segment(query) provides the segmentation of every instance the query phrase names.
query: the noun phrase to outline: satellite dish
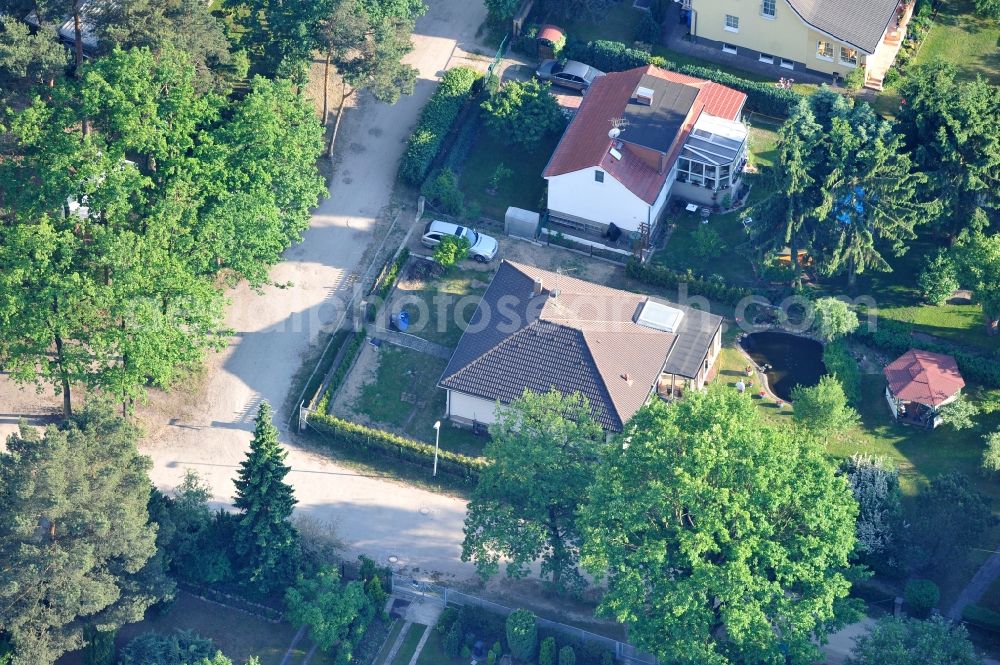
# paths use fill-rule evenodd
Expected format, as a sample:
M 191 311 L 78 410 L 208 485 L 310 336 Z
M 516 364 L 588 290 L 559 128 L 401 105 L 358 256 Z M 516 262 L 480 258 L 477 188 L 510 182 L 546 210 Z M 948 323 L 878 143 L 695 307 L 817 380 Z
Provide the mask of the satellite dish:
M 608 133 L 609 138 L 613 139 L 617 139 L 620 135 L 621 131 L 619 127 L 612 127 Z

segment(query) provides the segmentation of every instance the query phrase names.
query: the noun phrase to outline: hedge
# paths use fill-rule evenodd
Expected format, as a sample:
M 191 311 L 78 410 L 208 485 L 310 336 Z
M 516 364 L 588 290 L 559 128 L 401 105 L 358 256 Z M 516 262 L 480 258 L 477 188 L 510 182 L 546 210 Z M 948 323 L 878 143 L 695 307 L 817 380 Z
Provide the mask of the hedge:
M 848 399 L 852 406 L 860 406 L 861 398 L 861 382 L 859 364 L 851 354 L 844 340 L 839 339 L 829 343 L 824 347 L 823 356 L 823 361 L 828 374 L 835 375 L 841 384 Z
M 422 184 L 441 148 L 445 138 L 466 102 L 471 98 L 476 82 L 483 78 L 480 73 L 468 67 L 456 67 L 445 72 L 440 84 L 422 111 L 418 123 L 410 137 L 399 168 L 399 177 L 410 185 L 417 186 Z
M 989 387 L 1000 388 L 1000 353 L 994 352 L 991 357 L 974 353 L 961 346 L 944 342 L 936 342 L 912 337 L 913 326 L 896 321 L 878 318 L 873 330 L 865 325 L 852 334 L 853 338 L 862 343 L 885 351 L 894 355 L 900 355 L 910 349 L 915 348 L 954 356 L 960 371 L 964 377 Z
M 645 264 L 634 258 L 630 258 L 626 265 L 626 274 L 631 278 L 649 285 L 667 288 L 676 288 L 681 284 L 686 284 L 689 294 L 700 295 L 735 307 L 742 299 L 753 295 L 753 291 L 744 287 L 729 286 L 723 283 L 702 279 L 687 273 L 681 273 L 659 265 Z
M 625 43 L 603 40 L 584 43 L 576 42 L 567 49 L 572 59 L 580 60 L 606 72 L 622 71 L 650 64 L 694 77 L 710 80 L 734 88 L 747 94 L 746 110 L 774 116 L 787 116 L 802 97 L 792 90 L 777 88 L 773 83 L 753 81 L 708 66 L 686 65 L 679 66 L 649 52 L 629 47 Z
M 395 284 L 403 267 L 409 258 L 410 254 L 409 248 L 404 247 L 395 260 L 385 271 L 383 278 L 373 288 L 373 293 L 381 299 L 385 299 Z
M 382 456 L 400 460 L 428 468 L 433 468 L 435 446 L 380 430 L 355 423 L 324 413 L 316 412 L 309 415 L 309 425 L 336 441 L 364 452 L 372 452 Z M 475 458 L 441 449 L 438 455 L 438 470 L 471 484 L 476 484 L 481 470 L 488 464 L 484 458 Z
M 366 329 L 363 328 L 355 333 L 352 338 L 345 342 L 348 346 L 328 385 L 326 390 L 316 407 L 316 410 L 322 413 L 326 412 L 330 400 L 346 377 L 347 373 L 350 369 L 366 337 Z
M 1000 613 L 979 605 L 971 604 L 963 608 L 962 616 L 963 620 L 977 627 L 994 632 L 1000 632 Z

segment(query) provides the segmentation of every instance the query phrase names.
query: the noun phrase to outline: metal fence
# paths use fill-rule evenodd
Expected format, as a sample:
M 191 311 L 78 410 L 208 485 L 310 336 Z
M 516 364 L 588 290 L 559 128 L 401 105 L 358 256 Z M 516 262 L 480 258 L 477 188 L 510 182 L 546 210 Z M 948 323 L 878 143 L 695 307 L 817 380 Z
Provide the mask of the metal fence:
M 392 577 L 392 594 L 412 600 L 426 600 L 444 605 L 453 604 L 479 606 L 491 612 L 505 616 L 511 613 L 514 609 L 501 604 L 440 585 L 430 583 L 399 575 L 394 573 Z M 616 660 L 633 665 L 658 665 L 655 657 L 639 651 L 632 645 L 569 625 L 536 616 L 537 626 L 568 636 L 585 643 L 595 643 L 614 653 Z

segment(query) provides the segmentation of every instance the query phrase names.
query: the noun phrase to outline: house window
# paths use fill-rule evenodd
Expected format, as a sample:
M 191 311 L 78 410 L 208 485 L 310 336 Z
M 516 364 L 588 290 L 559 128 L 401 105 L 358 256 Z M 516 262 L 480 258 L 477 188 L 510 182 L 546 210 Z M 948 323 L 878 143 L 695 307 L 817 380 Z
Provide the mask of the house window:
M 596 170 L 594 173 L 594 177 L 595 181 L 599 183 L 603 183 L 604 181 L 604 174 L 602 171 Z
M 795 66 L 794 61 L 789 60 L 782 58 L 780 61 L 780 66 L 785 69 L 794 70 Z
M 763 17 L 772 19 L 775 17 L 776 9 L 776 0 L 762 0 L 761 10 L 761 14 Z
M 760 62 L 763 62 L 769 64 L 774 64 L 774 56 L 764 53 L 760 53 L 758 58 Z
M 732 32 L 739 32 L 739 18 L 735 16 L 731 15 L 725 15 L 725 30 Z
M 843 64 L 853 66 L 857 66 L 858 62 L 858 50 L 842 46 L 840 49 L 840 62 Z
M 834 48 L 831 42 L 823 40 L 819 40 L 817 43 L 817 51 L 816 56 L 818 59 L 822 59 L 832 61 L 834 54 Z
M 722 43 L 722 50 L 726 53 L 733 54 L 737 54 L 737 47 L 733 45 L 726 43 Z

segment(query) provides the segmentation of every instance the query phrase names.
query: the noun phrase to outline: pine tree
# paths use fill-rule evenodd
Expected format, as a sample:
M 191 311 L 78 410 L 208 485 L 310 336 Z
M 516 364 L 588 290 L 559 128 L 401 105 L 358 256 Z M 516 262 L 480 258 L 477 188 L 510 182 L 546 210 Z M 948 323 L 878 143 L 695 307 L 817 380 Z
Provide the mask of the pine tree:
M 284 462 L 287 454 L 280 446 L 277 429 L 272 422 L 272 411 L 268 402 L 262 402 L 255 423 L 255 432 L 246 459 L 241 463 L 238 479 L 234 481 L 237 491 L 234 505 L 241 511 L 236 538 L 236 551 L 241 559 L 243 580 L 262 595 L 285 588 L 296 576 L 299 554 L 298 532 L 289 520 L 296 502 L 292 487 L 283 480 L 290 469 Z

